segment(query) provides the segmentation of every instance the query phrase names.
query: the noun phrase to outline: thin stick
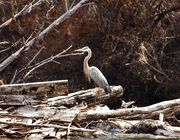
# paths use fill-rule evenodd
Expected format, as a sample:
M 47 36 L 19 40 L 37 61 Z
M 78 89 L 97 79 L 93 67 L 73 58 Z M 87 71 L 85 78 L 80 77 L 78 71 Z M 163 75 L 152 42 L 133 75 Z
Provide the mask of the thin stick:
M 35 55 L 32 59 L 33 60 L 29 61 L 29 64 L 28 62 L 27 66 L 31 66 L 30 65 L 36 58 L 41 52 L 45 47 L 41 47 L 40 49 Z
M 62 54 L 66 53 L 71 47 L 72 49 L 72 45 L 66 49 L 62 52 L 54 56 L 52 56 L 36 64 L 32 69 L 28 71 L 24 77 L 23 76 L 24 79 L 27 78 L 28 75 L 38 68 L 50 62 L 53 62 L 54 60 L 54 59 L 68 56 L 81 55 L 81 53 L 66 54 L 64 55 Z
M 10 84 L 14 83 L 17 73 L 17 69 L 16 69 L 13 77 L 10 83 Z

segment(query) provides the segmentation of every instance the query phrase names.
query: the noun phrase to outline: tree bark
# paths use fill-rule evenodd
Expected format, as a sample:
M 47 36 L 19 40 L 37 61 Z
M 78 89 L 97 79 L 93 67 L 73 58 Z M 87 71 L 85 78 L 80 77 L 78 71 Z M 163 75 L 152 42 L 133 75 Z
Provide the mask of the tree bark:
M 123 88 L 120 86 L 111 86 L 112 92 L 111 94 L 105 94 L 104 90 L 100 89 L 98 90 L 96 89 L 84 90 L 69 94 L 70 95 L 65 96 L 49 98 L 48 100 L 48 104 L 51 106 L 62 106 L 60 105 L 71 107 L 77 104 L 77 103 L 80 104 L 84 102 L 85 103 L 89 106 L 97 104 L 104 103 L 104 104 L 108 103 L 112 101 L 112 102 L 116 99 L 121 97 L 123 94 Z
M 33 104 L 42 103 L 42 101 L 48 102 L 47 101 L 47 97 L 60 96 L 64 96 L 68 94 L 68 81 L 66 80 L 60 80 L 58 81 L 37 82 L 31 83 L 13 84 L 5 85 L 0 85 L 0 101 L 1 99 L 0 105 L 22 105 Z
M 172 117 L 173 114 L 180 109 L 180 99 L 176 99 L 174 100 L 166 101 L 155 104 L 145 107 L 127 108 L 123 109 L 111 110 L 104 110 L 98 109 L 100 110 L 90 110 L 83 112 L 79 113 L 79 114 L 77 117 L 77 122 L 82 122 L 90 120 L 96 120 L 103 119 L 112 118 L 116 117 L 122 119 L 148 119 L 157 118 L 161 112 L 162 113 L 166 116 L 164 117 Z

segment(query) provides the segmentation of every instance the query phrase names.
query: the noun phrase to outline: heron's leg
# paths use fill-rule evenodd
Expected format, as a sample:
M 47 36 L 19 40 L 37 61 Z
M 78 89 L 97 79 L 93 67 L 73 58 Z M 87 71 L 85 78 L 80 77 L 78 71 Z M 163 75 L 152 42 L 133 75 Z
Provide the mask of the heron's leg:
M 95 94 L 97 92 L 96 89 L 97 91 L 97 86 L 95 82 L 93 81 L 94 86 L 94 90 Z
M 94 81 L 93 83 L 94 83 L 95 90 L 94 88 L 95 96 L 95 105 L 96 103 L 98 93 L 98 89 L 99 90 L 97 85 Z

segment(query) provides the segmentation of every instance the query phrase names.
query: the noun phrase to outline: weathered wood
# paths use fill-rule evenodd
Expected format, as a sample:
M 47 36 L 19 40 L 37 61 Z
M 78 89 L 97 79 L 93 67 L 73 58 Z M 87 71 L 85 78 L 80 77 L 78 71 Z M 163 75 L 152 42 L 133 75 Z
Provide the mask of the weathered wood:
M 14 84 L 4 85 L 0 85 L 0 105 L 32 105 L 44 103 L 47 103 L 47 97 L 62 96 L 67 95 L 68 93 L 68 81 L 66 80 L 60 80 L 56 81 L 38 82 L 28 83 Z
M 18 84 L 0 85 L 0 95 L 33 95 L 38 97 L 39 96 L 51 97 L 54 96 L 60 96 L 67 95 L 68 93 L 68 80 L 59 80 L 55 81 L 52 81 L 40 82 L 24 83 Z
M 0 95 L 0 106 L 5 105 L 5 106 L 9 105 L 7 106 L 11 105 L 9 106 L 27 105 L 31 105 L 40 104 L 47 101 L 47 98 L 44 96 L 39 96 L 31 95 L 33 96 L 23 95 Z
M 56 97 L 50 98 L 48 100 L 48 104 L 51 106 L 62 106 L 60 105 L 69 106 L 73 106 L 77 104 L 77 103 L 79 104 L 83 102 L 84 102 L 88 105 L 93 105 L 101 103 L 105 103 L 113 101 L 118 98 L 122 96 L 123 94 L 123 90 L 122 86 L 111 86 L 112 92 L 111 94 L 105 94 L 104 90 L 100 89 L 95 89 L 83 90 L 78 92 L 72 93 L 67 96 Z
M 174 100 L 166 101 L 155 104 L 145 107 L 127 108 L 128 109 L 122 108 L 124 109 L 110 110 L 100 110 L 102 109 L 96 110 L 88 110 L 84 112 L 79 113 L 79 114 L 77 117 L 77 122 L 81 122 L 91 120 L 95 120 L 111 118 L 117 117 L 123 119 L 147 119 L 154 118 L 159 116 L 159 113 L 161 113 L 165 114 L 166 119 L 168 116 L 171 117 L 172 117 L 172 114 L 180 109 L 180 99 L 176 99 Z
M 89 132 L 93 132 L 91 133 L 96 132 L 96 130 L 83 128 L 74 127 L 73 125 L 73 127 L 65 126 L 50 124 L 28 124 L 24 122 L 18 122 L 10 121 L 8 122 L 4 121 L 0 121 L 0 124 L 5 124 L 11 126 L 20 126 L 32 128 L 37 127 L 46 127 L 50 128 L 49 127 L 53 128 L 62 129 L 67 129 L 65 130 L 70 129 L 72 131 L 76 131 Z
M 180 139 L 180 127 L 178 127 L 170 126 L 168 123 L 157 120 L 148 119 L 138 120 L 127 120 L 117 119 L 113 118 L 115 119 L 109 119 L 107 122 L 112 125 L 117 127 L 121 130 L 126 133 L 140 133 L 144 134 L 148 133 L 151 134 L 160 135 L 164 134 L 165 136 L 172 137 L 179 137 Z
M 80 109 L 78 108 L 74 108 L 70 109 L 62 107 L 58 108 L 45 106 L 40 106 L 42 107 L 36 106 L 38 107 L 33 106 L 33 107 L 29 105 L 30 106 L 23 106 L 19 107 L 13 111 L 9 111 L 8 117 L 15 118 L 37 118 L 35 119 L 43 118 L 47 121 L 48 119 L 48 122 L 52 122 L 56 121 L 57 122 L 68 123 L 72 123 L 75 118 L 80 111 Z M 2 113 L 0 112 L 1 117 L 3 113 L 4 117 L 5 116 L 3 112 Z

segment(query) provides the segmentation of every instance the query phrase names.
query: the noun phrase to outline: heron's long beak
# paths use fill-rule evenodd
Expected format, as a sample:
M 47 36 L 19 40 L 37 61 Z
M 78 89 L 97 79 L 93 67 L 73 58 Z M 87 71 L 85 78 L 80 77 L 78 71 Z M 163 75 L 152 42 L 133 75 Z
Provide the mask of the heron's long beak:
M 83 52 L 82 48 L 75 50 L 75 52 Z

